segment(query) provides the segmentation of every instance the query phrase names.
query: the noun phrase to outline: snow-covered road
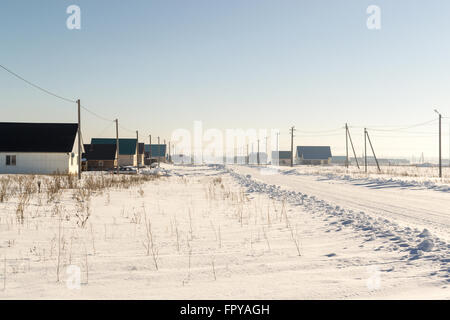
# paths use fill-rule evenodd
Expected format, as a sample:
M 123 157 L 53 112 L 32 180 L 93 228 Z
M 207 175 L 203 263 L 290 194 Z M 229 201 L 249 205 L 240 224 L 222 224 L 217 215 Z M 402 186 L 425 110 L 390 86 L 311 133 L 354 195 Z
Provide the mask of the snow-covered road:
M 286 172 L 274 173 L 268 170 L 245 166 L 230 166 L 231 169 L 237 173 L 245 175 L 251 175 L 252 179 L 266 183 L 276 185 L 286 189 L 304 193 L 325 201 L 330 204 L 339 206 L 350 210 L 361 211 L 373 217 L 381 217 L 406 227 L 430 230 L 433 234 L 450 243 L 450 193 L 432 190 L 422 187 L 406 187 L 396 184 L 385 184 L 365 182 L 356 183 L 344 180 L 331 179 L 325 176 L 293 174 Z

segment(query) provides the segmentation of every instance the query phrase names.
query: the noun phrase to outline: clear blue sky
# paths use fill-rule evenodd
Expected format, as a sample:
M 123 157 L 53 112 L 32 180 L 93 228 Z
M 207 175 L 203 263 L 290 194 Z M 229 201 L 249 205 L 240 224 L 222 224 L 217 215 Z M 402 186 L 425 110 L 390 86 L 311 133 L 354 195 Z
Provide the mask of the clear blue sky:
M 289 0 L 134 0 L 128 1 L 80 0 L 76 1 L 50 0 L 44 1 L 2 0 L 0 10 L 0 63 L 38 84 L 59 94 L 75 99 L 80 98 L 87 107 L 108 118 L 119 117 L 121 124 L 146 136 L 150 133 L 169 139 L 173 128 L 191 128 L 193 120 L 202 120 L 205 128 L 282 128 L 281 147 L 288 148 L 288 127 L 294 125 L 301 130 L 318 131 L 339 128 L 346 122 L 353 126 L 408 125 L 434 119 L 433 107 L 438 107 L 444 115 L 450 116 L 450 2 L 446 0 L 381 0 L 311 1 Z M 0 70 L 0 77 L 2 121 L 76 121 L 76 106 L 43 94 Z M 407 138 L 385 137 L 386 133 L 374 133 L 374 143 L 380 155 L 390 156 L 419 154 L 423 151 L 430 157 L 436 154 L 437 136 L 429 135 L 438 128 L 434 125 L 415 129 L 418 137 L 406 134 Z M 85 141 L 92 137 L 114 135 L 114 126 L 83 112 Z M 344 153 L 344 132 L 339 136 L 314 137 L 298 134 L 296 144 L 332 145 L 335 154 Z M 380 6 L 382 29 L 377 31 L 366 29 L 366 8 L 372 4 Z M 67 30 L 66 25 L 66 9 L 71 3 L 81 7 L 81 30 Z M 352 128 L 359 155 L 362 151 L 362 128 Z M 448 120 L 445 124 L 444 155 L 448 154 Z M 123 135 L 134 135 L 122 130 Z

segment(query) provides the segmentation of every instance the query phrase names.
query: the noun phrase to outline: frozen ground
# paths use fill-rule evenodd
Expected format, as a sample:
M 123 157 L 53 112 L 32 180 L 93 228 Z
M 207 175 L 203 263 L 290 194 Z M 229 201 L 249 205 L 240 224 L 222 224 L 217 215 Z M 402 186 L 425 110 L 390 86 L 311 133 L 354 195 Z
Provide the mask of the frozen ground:
M 19 196 L 12 197 L 0 204 L 0 299 L 61 299 L 307 299 L 450 298 L 449 193 L 413 186 L 379 188 L 344 179 L 331 179 L 311 173 L 272 174 L 273 170 L 236 166 L 165 166 L 165 174 L 158 179 L 126 187 L 114 186 L 94 192 L 91 196 L 81 196 L 75 189 L 64 189 L 60 196 L 50 199 L 44 194 L 34 194 L 24 211 L 23 223 L 17 220 L 17 209 L 21 202 Z M 78 270 L 81 284 L 78 289 L 75 282 Z M 87 220 L 82 219 L 87 211 L 91 214 Z

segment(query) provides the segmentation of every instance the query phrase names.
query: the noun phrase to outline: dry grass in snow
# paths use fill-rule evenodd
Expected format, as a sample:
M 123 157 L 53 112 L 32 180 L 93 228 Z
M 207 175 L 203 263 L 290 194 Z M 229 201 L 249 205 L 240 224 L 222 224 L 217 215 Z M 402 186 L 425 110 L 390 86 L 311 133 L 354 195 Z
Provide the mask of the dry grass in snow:
M 301 207 L 284 200 L 272 199 L 267 194 L 249 193 L 224 169 L 211 167 L 170 167 L 175 174 L 168 177 L 136 176 L 87 175 L 80 184 L 71 178 L 53 177 L 10 176 L 1 178 L 0 190 L 6 185 L 0 208 L 0 261 L 0 299 L 19 298 L 98 299 L 102 298 L 157 299 L 284 298 L 288 299 L 386 297 L 399 295 L 407 289 L 420 295 L 427 292 L 440 297 L 446 292 L 441 278 L 428 276 L 436 267 L 431 261 L 417 266 L 399 261 L 397 251 L 376 251 L 384 239 L 367 242 L 350 228 L 337 231 L 319 215 L 310 214 Z M 381 286 L 369 285 L 374 278 L 381 277 Z M 37 181 L 41 181 L 41 193 L 36 189 Z M 28 190 L 29 196 L 22 198 L 23 191 Z

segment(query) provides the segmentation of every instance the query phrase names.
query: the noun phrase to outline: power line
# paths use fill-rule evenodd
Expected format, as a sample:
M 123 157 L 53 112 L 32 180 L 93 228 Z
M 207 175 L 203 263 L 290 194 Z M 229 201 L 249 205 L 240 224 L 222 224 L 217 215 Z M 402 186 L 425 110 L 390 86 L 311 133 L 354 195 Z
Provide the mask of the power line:
M 128 128 L 121 125 L 119 125 L 120 128 L 126 131 L 128 131 L 134 133 L 135 133 L 135 130 L 132 130 Z
M 76 103 L 76 100 L 74 100 L 67 98 L 61 96 L 43 88 L 31 82 L 14 72 L 4 66 L 0 64 L 0 67 L 6 71 L 14 76 L 30 85 L 39 90 L 50 95 L 70 103 Z
M 313 134 L 328 133 L 340 131 L 344 129 L 345 129 L 345 127 L 341 127 L 339 128 L 327 130 L 316 131 L 312 131 L 296 130 L 296 131 L 300 133 L 309 134 Z
M 109 123 L 105 128 L 104 126 L 104 129 L 99 132 L 96 136 L 101 137 L 107 129 L 108 129 L 112 126 L 113 122 Z
M 365 128 L 370 129 L 373 131 L 380 131 L 393 132 L 405 130 L 421 126 L 426 126 L 424 125 L 430 124 L 436 121 L 437 121 L 437 119 L 433 119 L 428 121 L 415 124 L 402 127 L 403 126 L 398 126 L 398 128 L 395 128 L 395 126 L 375 126 L 367 127 Z M 388 128 L 393 127 L 393 129 L 376 129 L 377 127 L 380 128 Z M 355 128 L 359 128 L 358 127 L 355 127 Z M 359 127 L 360 128 L 362 128 L 363 127 Z
M 81 108 L 91 114 L 100 119 L 104 121 L 111 122 L 115 121 L 114 120 L 108 119 L 107 118 L 100 115 L 90 110 L 84 106 L 81 106 Z
M 0 64 L 0 67 L 12 75 L 28 84 L 33 87 L 47 94 L 68 102 L 73 103 L 77 103 L 77 100 L 73 100 L 59 95 L 36 84 L 28 80 L 4 66 Z M 81 106 L 81 108 L 90 113 L 98 118 L 103 120 L 106 121 L 111 122 L 114 120 L 108 119 L 92 111 L 86 107 L 85 106 Z

